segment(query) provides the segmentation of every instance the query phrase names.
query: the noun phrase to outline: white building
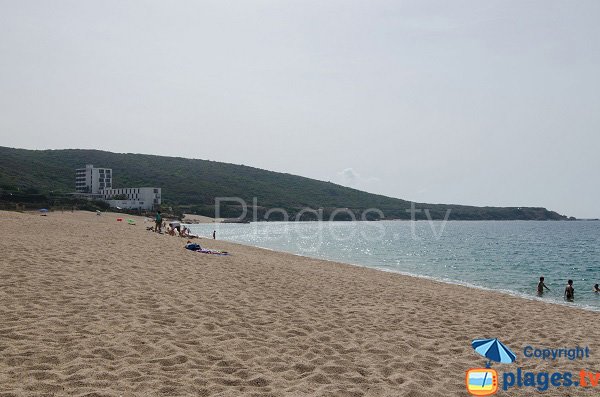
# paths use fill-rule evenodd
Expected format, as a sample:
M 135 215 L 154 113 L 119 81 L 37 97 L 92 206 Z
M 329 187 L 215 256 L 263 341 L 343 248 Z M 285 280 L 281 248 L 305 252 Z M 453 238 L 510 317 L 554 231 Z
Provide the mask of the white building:
M 161 202 L 161 188 L 145 187 L 141 187 L 139 188 L 130 188 L 108 189 L 101 190 L 102 199 L 108 203 L 112 207 L 119 207 L 125 209 L 138 209 L 151 210 L 160 206 Z
M 75 180 L 76 192 L 80 193 L 99 194 L 101 189 L 108 189 L 112 188 L 112 169 L 106 168 L 95 168 L 90 163 L 84 168 L 76 169 Z
M 86 197 L 96 199 L 101 199 L 105 201 L 112 207 L 118 207 L 126 209 L 137 209 L 150 210 L 160 207 L 161 201 L 161 188 L 148 187 L 132 188 L 126 188 L 112 189 L 112 169 L 106 168 L 96 168 L 89 163 L 85 168 L 76 169 L 75 179 L 76 191 Z

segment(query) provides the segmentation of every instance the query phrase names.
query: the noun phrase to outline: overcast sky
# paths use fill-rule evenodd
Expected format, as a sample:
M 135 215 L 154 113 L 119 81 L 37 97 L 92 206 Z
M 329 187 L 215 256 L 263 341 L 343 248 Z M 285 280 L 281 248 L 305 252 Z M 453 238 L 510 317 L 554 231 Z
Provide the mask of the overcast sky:
M 542 206 L 576 217 L 600 217 L 600 39 L 600 1 L 422 1 L 284 1 L 54 1 L 0 0 L 0 145 L 33 149 L 87 148 L 217 160 L 332 181 L 363 190 L 421 202 L 509 206 Z

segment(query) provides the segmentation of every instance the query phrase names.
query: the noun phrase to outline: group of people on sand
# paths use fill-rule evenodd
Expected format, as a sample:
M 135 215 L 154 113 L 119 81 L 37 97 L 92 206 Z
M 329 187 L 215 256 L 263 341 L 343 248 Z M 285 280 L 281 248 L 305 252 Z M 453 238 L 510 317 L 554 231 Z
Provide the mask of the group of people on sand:
M 573 280 L 569 279 L 565 288 L 564 294 L 563 295 L 565 300 L 570 301 L 574 301 L 574 293 Z M 549 291 L 551 290 L 546 286 L 544 282 L 545 278 L 543 276 L 538 280 L 540 280 L 537 287 L 537 292 L 538 296 L 542 296 L 544 292 L 544 288 Z M 598 283 L 593 286 L 593 292 L 600 295 L 600 287 Z
M 155 218 L 155 224 L 154 228 L 150 228 L 155 232 L 162 233 L 164 228 L 166 233 L 172 236 L 177 236 L 187 238 L 196 238 L 199 236 L 191 234 L 190 229 L 185 226 L 182 226 L 179 222 L 171 221 L 167 227 L 166 223 L 162 217 L 161 211 L 157 211 Z M 212 238 L 216 240 L 216 231 L 213 231 Z
M 191 234 L 189 228 L 184 226 L 182 227 L 180 223 L 175 221 L 169 222 L 168 227 L 165 221 L 163 221 L 161 212 L 157 211 L 155 218 L 155 224 L 154 231 L 162 234 L 164 228 L 166 233 L 172 236 L 178 235 L 180 237 L 191 238 L 198 237 Z

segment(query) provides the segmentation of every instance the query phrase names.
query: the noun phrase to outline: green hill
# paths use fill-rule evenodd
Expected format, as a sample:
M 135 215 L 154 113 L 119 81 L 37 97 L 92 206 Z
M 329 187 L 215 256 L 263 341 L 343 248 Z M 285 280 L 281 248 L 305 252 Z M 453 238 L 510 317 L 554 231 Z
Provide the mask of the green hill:
M 348 208 L 359 216 L 367 208 L 377 208 L 383 211 L 386 219 L 410 219 L 410 214 L 406 210 L 412 205 L 408 201 L 364 192 L 335 184 L 283 173 L 273 172 L 246 166 L 204 160 L 137 154 L 121 154 L 95 150 L 29 150 L 0 147 L 0 201 L 52 202 L 74 191 L 74 170 L 89 164 L 113 169 L 113 188 L 150 186 L 161 187 L 163 205 L 212 217 L 216 197 L 241 197 L 251 206 L 253 197 L 257 197 L 259 218 L 270 208 L 283 208 L 293 217 L 303 208 L 322 209 L 326 218 L 336 208 Z M 450 220 L 553 220 L 566 219 L 562 215 L 544 208 L 520 207 L 482 207 L 416 203 L 416 208 L 428 210 L 432 219 L 443 219 L 447 209 L 451 209 Z M 240 207 L 232 203 L 223 209 L 221 215 L 233 217 L 240 213 Z M 416 215 L 418 219 L 426 219 L 426 214 L 422 211 Z M 342 214 L 335 219 L 343 219 Z M 275 219 L 276 213 L 269 219 Z

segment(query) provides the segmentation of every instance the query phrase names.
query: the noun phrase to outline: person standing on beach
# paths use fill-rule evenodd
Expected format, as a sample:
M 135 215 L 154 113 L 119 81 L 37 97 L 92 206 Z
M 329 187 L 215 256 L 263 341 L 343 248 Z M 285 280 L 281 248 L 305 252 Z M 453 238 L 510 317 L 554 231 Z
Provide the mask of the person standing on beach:
M 213 233 L 213 240 L 216 240 L 216 230 L 214 230 Z
M 155 217 L 155 232 L 162 232 L 162 219 L 161 212 L 162 211 L 158 210 Z
M 544 289 L 545 288 L 549 291 L 550 291 L 548 287 L 547 287 L 544 282 L 544 278 L 543 276 L 538 280 L 540 280 L 537 287 L 537 292 L 539 296 L 543 295 Z
M 564 296 L 564 298 L 568 301 L 573 301 L 574 299 L 574 295 L 573 280 L 568 280 L 568 283 L 565 289 Z

